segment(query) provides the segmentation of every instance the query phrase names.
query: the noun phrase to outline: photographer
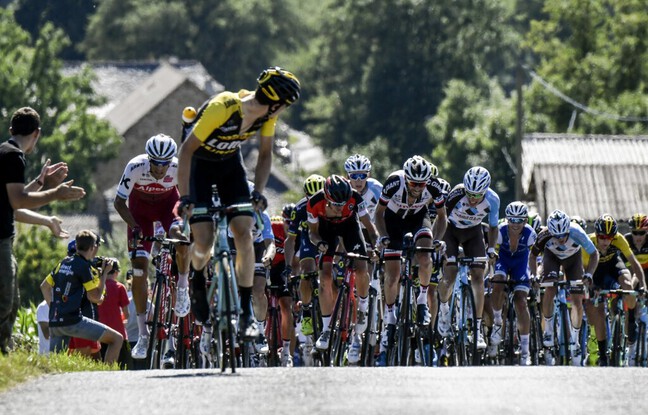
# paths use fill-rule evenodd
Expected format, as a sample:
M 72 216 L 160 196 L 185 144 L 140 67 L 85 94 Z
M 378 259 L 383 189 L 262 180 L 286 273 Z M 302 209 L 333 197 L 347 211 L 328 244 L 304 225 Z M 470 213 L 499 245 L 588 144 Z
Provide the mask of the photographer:
M 113 268 L 112 260 L 102 260 L 102 272 L 93 266 L 93 260 L 97 255 L 99 244 L 99 237 L 89 230 L 82 230 L 75 236 L 77 253 L 63 259 L 51 274 L 47 276 L 41 285 L 41 290 L 50 307 L 50 328 L 51 340 L 50 351 L 57 352 L 58 339 L 67 336 L 80 338 L 105 343 L 108 347 L 105 358 L 105 363 L 111 363 L 117 360 L 123 341 L 123 336 L 118 332 L 99 322 L 82 315 L 82 303 L 84 298 L 95 304 L 101 303 L 104 299 L 103 294 L 107 275 Z

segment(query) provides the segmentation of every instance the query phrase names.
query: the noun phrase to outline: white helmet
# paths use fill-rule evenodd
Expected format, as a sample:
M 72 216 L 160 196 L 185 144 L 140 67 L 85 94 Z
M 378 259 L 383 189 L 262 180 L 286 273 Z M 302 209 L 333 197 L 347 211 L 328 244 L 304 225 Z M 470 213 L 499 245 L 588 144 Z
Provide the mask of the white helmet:
M 547 220 L 547 226 L 550 234 L 554 236 L 569 233 L 570 227 L 570 217 L 563 212 L 559 210 L 554 210 L 550 215 Z
M 491 181 L 491 177 L 487 169 L 480 166 L 476 166 L 471 168 L 465 173 L 463 181 L 465 190 L 468 192 L 478 194 L 485 194 L 490 185 Z
M 506 207 L 505 212 L 506 218 L 521 218 L 525 219 L 528 218 L 528 210 L 527 205 L 519 201 L 512 202 Z
M 438 178 L 439 183 L 440 183 L 442 188 L 442 192 L 445 194 L 449 194 L 452 188 L 449 182 L 444 179 L 440 178 Z
M 438 170 L 436 166 L 430 163 L 420 156 L 416 155 L 406 161 L 403 166 L 404 173 L 407 180 L 415 182 L 427 182 L 432 177 L 436 177 L 438 174 Z
M 158 134 L 148 139 L 146 146 L 146 152 L 151 159 L 158 160 L 171 160 L 176 154 L 177 150 L 177 146 L 174 140 L 170 137 L 164 134 Z
M 363 171 L 367 171 L 367 172 L 371 171 L 371 163 L 369 159 L 365 156 L 360 154 L 354 154 L 347 159 L 344 165 L 345 170 L 347 173 L 354 172 Z

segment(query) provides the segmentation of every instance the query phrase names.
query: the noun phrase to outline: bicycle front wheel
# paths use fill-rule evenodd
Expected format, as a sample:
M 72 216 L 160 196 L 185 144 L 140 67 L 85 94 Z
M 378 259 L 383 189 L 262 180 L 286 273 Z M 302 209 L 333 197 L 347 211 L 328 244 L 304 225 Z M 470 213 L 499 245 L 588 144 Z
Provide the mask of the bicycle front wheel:
M 479 356 L 477 352 L 477 319 L 474 298 L 471 286 L 467 285 L 461 288 L 461 295 L 456 297 L 458 302 L 455 306 L 458 308 L 457 319 L 457 335 L 458 337 L 456 341 L 457 349 L 456 351 L 459 365 L 464 366 L 479 365 Z

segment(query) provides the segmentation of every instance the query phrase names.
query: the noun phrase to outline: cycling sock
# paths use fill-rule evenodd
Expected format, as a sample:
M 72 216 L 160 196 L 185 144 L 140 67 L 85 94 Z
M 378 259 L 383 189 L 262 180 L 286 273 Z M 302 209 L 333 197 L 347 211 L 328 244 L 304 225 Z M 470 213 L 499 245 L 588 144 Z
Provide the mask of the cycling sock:
M 251 301 L 252 293 L 252 287 L 243 287 L 239 286 L 239 291 L 241 299 L 241 306 L 243 315 L 248 317 L 253 316 L 252 299 Z
M 549 316 L 551 317 L 545 317 L 543 316 L 545 322 L 544 333 L 547 334 L 551 334 L 553 331 L 553 325 L 554 315 Z
M 493 323 L 497 325 L 502 325 L 503 322 L 502 317 L 502 309 L 497 310 L 493 309 Z
M 330 329 L 329 325 L 330 325 L 331 318 L 330 314 L 329 316 L 322 316 L 323 330 L 324 331 L 329 331 Z
M 394 307 L 394 304 L 386 304 L 385 307 L 385 322 L 388 324 L 394 324 L 396 323 L 396 319 Z
M 528 354 L 529 350 L 529 334 L 525 334 L 527 335 L 520 335 L 520 344 L 521 350 L 523 354 Z
M 440 301 L 439 304 L 440 312 L 441 310 L 444 314 L 448 314 L 450 311 L 448 302 L 444 302 Z
M 289 340 L 282 339 L 283 341 L 283 348 L 282 353 L 285 354 L 290 354 L 290 347 L 291 341 Z
M 140 337 L 141 336 L 147 336 L 149 335 L 148 328 L 146 324 L 146 319 L 147 313 L 145 312 L 143 313 L 138 313 L 137 316 L 137 320 L 139 332 Z
M 580 345 L 579 341 L 579 337 L 580 327 L 575 327 L 572 325 L 570 329 L 571 333 L 571 343 L 572 343 L 576 346 Z
M 261 336 L 265 334 L 266 321 L 264 320 L 260 321 L 257 321 L 258 328 Z
M 311 304 L 302 304 L 302 318 L 311 317 L 312 317 Z
M 429 285 L 422 285 L 421 283 L 420 288 L 420 292 L 417 298 L 417 304 L 419 305 L 423 304 L 427 304 L 427 293 Z
M 477 322 L 476 326 L 478 333 L 482 331 L 482 318 L 477 318 Z
M 599 356 L 601 356 L 607 353 L 607 340 L 603 340 L 601 341 L 597 341 L 598 345 L 598 350 Z
M 190 273 L 179 273 L 178 278 L 178 288 L 187 288 L 189 283 L 189 278 L 188 280 L 189 274 Z
M 358 296 L 359 301 L 357 302 L 359 303 L 358 306 L 359 310 L 363 312 L 366 312 L 368 308 L 368 296 L 366 297 L 362 297 Z

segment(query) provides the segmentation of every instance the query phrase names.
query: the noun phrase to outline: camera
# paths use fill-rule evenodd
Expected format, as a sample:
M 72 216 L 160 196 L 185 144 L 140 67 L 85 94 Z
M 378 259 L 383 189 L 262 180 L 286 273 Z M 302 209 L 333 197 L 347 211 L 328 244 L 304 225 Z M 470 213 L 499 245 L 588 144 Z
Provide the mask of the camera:
M 99 268 L 103 266 L 103 263 L 106 258 L 101 256 L 96 256 L 98 257 L 94 257 L 91 261 L 91 265 L 96 268 Z

